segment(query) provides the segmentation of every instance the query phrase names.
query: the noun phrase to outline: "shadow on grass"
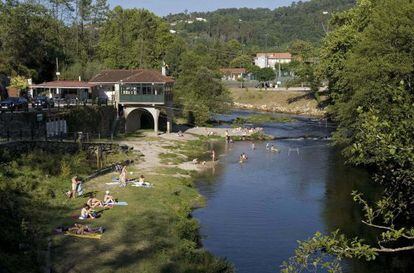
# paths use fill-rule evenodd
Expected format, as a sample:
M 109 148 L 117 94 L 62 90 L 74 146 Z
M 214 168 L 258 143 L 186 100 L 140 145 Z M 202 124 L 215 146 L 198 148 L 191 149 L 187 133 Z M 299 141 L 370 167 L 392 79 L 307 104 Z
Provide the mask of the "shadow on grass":
M 104 239 L 100 240 L 77 239 L 71 238 L 63 238 L 64 241 L 55 248 L 53 255 L 59 260 L 60 268 L 55 268 L 54 272 L 114 272 L 118 270 L 122 271 L 133 266 L 138 271 L 138 267 L 143 260 L 153 260 L 155 255 L 160 255 L 162 252 L 167 251 L 173 246 L 165 229 L 171 223 L 171 219 L 164 214 L 153 211 L 147 211 L 143 213 L 127 219 L 118 219 L 118 222 L 107 223 L 106 231 L 103 235 Z
M 316 99 L 314 94 L 311 92 L 307 93 L 306 93 L 302 95 L 301 95 L 291 98 L 288 99 L 288 103 L 291 104 L 297 102 L 301 100 L 311 100 Z

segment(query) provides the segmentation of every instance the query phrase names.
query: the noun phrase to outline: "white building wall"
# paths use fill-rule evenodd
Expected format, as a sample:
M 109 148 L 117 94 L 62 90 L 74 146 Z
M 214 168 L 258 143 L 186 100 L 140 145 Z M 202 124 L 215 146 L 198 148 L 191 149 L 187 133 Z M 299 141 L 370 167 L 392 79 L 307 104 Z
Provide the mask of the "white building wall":
M 275 69 L 276 64 L 282 63 L 280 64 L 286 64 L 291 62 L 291 59 L 283 59 L 267 57 L 263 56 L 258 56 L 260 57 L 256 57 L 254 60 L 255 65 L 261 68 L 271 67 L 271 68 Z

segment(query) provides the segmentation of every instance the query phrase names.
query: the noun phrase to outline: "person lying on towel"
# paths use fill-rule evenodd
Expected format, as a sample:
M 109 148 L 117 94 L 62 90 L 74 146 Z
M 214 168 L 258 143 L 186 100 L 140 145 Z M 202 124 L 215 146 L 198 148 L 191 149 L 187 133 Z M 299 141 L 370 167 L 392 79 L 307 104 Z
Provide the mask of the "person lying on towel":
M 86 234 L 90 234 L 103 233 L 103 229 L 102 227 L 96 228 L 90 228 L 89 226 L 76 223 L 75 223 L 73 227 L 68 228 L 68 232 L 75 234 L 82 235 Z

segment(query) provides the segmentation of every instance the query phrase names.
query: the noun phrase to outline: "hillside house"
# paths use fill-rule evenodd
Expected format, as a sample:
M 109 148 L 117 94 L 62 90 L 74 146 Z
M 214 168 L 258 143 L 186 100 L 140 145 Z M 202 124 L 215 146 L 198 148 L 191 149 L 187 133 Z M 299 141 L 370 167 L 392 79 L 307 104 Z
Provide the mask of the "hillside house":
M 256 58 L 255 56 L 254 61 L 255 65 L 261 68 L 265 68 L 269 67 L 275 69 L 277 69 L 278 64 L 287 64 L 291 62 L 292 61 L 292 57 L 290 53 L 286 52 L 287 53 L 257 53 Z

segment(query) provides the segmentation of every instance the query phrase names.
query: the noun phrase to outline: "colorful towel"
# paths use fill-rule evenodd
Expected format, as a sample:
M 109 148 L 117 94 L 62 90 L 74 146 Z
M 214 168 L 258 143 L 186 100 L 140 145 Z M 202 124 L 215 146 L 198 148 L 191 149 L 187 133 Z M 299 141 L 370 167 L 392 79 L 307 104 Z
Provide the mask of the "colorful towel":
M 102 235 L 102 234 L 93 233 L 85 234 L 80 234 L 72 233 L 68 231 L 64 233 L 66 234 L 65 235 L 81 238 L 96 239 L 101 239 Z

